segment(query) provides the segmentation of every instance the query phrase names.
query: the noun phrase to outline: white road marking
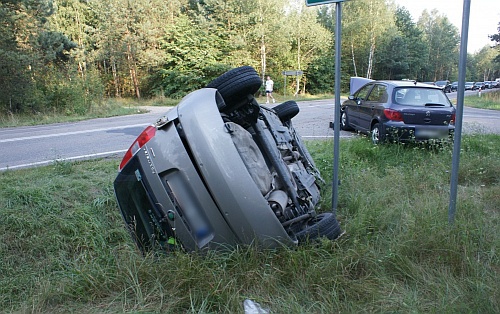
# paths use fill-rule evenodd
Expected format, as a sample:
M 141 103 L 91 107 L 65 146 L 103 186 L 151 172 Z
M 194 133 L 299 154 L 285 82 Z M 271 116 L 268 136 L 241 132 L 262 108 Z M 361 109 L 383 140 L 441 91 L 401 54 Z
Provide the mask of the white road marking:
M 89 159 L 91 158 L 107 156 L 126 152 L 128 150 L 118 150 L 116 151 L 112 151 L 93 154 L 90 154 L 77 156 L 65 158 L 59 158 L 51 160 L 47 160 L 38 162 L 24 164 L 0 168 L 0 171 L 12 170 L 16 169 L 25 168 L 36 166 L 38 166 L 47 165 L 52 163 L 59 162 L 79 160 Z
M 37 139 L 71 135 L 81 134 L 88 133 L 105 131 L 121 129 L 129 128 L 134 127 L 145 126 L 149 125 L 146 123 L 142 123 L 144 124 L 127 125 L 125 126 L 113 127 L 96 129 L 79 131 L 68 132 L 52 134 L 40 135 L 36 135 L 32 136 L 7 139 L 0 140 L 0 143 L 12 142 Z

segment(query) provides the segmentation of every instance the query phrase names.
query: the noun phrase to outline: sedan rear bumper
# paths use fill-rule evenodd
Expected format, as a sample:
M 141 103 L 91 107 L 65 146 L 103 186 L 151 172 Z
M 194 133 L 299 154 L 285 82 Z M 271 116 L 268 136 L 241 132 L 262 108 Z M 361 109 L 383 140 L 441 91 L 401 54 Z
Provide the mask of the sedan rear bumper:
M 390 121 L 383 124 L 385 137 L 388 141 L 394 141 L 409 142 L 416 141 L 439 140 L 447 140 L 453 137 L 455 128 L 454 125 L 410 125 L 399 122 Z

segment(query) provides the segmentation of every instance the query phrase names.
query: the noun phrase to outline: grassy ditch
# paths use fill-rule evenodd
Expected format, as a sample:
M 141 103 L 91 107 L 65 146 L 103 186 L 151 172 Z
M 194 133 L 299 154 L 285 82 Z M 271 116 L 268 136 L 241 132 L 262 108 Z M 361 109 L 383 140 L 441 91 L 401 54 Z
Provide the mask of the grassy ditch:
M 247 298 L 258 302 L 273 313 L 393 312 L 476 313 L 500 313 L 499 271 L 500 155 L 500 135 L 478 135 L 463 137 L 456 222 L 451 227 L 447 220 L 451 163 L 451 148 L 398 145 L 373 146 L 364 138 L 341 142 L 339 203 L 338 216 L 346 235 L 338 241 L 302 246 L 295 249 L 259 250 L 253 247 L 240 247 L 228 252 L 210 252 L 204 255 L 176 253 L 166 256 L 141 257 L 124 228 L 113 194 L 112 185 L 119 160 L 101 160 L 72 163 L 59 162 L 49 166 L 0 173 L 0 229 L 3 239 L 0 244 L 0 308 L 2 312 L 81 313 L 155 313 L 243 313 L 242 303 Z M 310 150 L 327 181 L 332 171 L 332 142 L 307 141 Z M 329 210 L 331 203 L 331 182 L 327 182 L 320 210 Z
M 80 121 L 95 118 L 97 118 L 128 115 L 147 112 L 141 107 L 146 106 L 172 106 L 178 103 L 173 100 L 161 98 L 143 100 L 139 100 L 127 98 L 110 98 L 102 101 L 101 104 L 84 113 L 79 114 L 56 111 L 37 111 L 26 113 L 16 113 L 0 111 L 0 127 L 11 127 L 37 125 L 44 124 Z
M 478 92 L 476 95 L 464 97 L 464 106 L 483 109 L 500 110 L 500 90 L 481 92 L 480 97 Z

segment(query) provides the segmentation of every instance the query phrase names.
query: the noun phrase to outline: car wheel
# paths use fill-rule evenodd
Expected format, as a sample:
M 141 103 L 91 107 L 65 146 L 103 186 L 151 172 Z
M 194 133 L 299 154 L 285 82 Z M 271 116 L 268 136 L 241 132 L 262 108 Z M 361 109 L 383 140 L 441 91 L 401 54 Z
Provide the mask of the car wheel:
M 351 127 L 350 126 L 348 117 L 347 113 L 347 109 L 341 111 L 340 122 L 340 127 L 342 130 L 349 131 L 354 129 Z
M 248 97 L 248 95 L 254 95 L 260 88 L 262 84 L 262 81 L 255 69 L 250 66 L 242 66 L 228 71 L 212 81 L 205 87 L 210 88 L 216 88 L 224 100 L 225 103 L 219 104 L 219 111 L 226 111 Z
M 385 136 L 381 129 L 380 124 L 381 123 L 375 123 L 372 128 L 371 131 L 371 135 L 372 143 L 376 145 L 379 144 L 383 143 L 385 140 Z
M 298 114 L 300 110 L 298 104 L 294 101 L 287 101 L 283 103 L 274 107 L 273 108 L 273 109 L 282 122 L 285 122 L 290 120 Z
M 338 238 L 342 233 L 341 227 L 333 213 L 322 213 L 311 219 L 307 222 L 304 228 L 296 233 L 296 236 L 300 244 L 305 242 L 317 240 L 322 237 L 325 237 L 331 240 Z

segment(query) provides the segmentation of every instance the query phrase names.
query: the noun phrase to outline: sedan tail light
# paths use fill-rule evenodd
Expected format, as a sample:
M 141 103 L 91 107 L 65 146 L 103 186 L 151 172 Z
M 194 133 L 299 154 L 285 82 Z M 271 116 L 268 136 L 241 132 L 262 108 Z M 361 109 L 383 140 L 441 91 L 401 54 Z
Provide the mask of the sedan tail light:
M 119 166 L 119 170 L 122 170 L 123 168 L 134 155 L 138 151 L 149 141 L 155 136 L 156 132 L 156 127 L 152 126 L 148 126 L 137 138 L 133 143 L 125 154 Z
M 454 112 L 451 117 L 450 122 L 451 125 L 455 125 L 456 114 Z
M 403 121 L 403 116 L 401 112 L 393 109 L 384 109 L 384 115 L 385 115 L 387 119 L 394 121 Z

